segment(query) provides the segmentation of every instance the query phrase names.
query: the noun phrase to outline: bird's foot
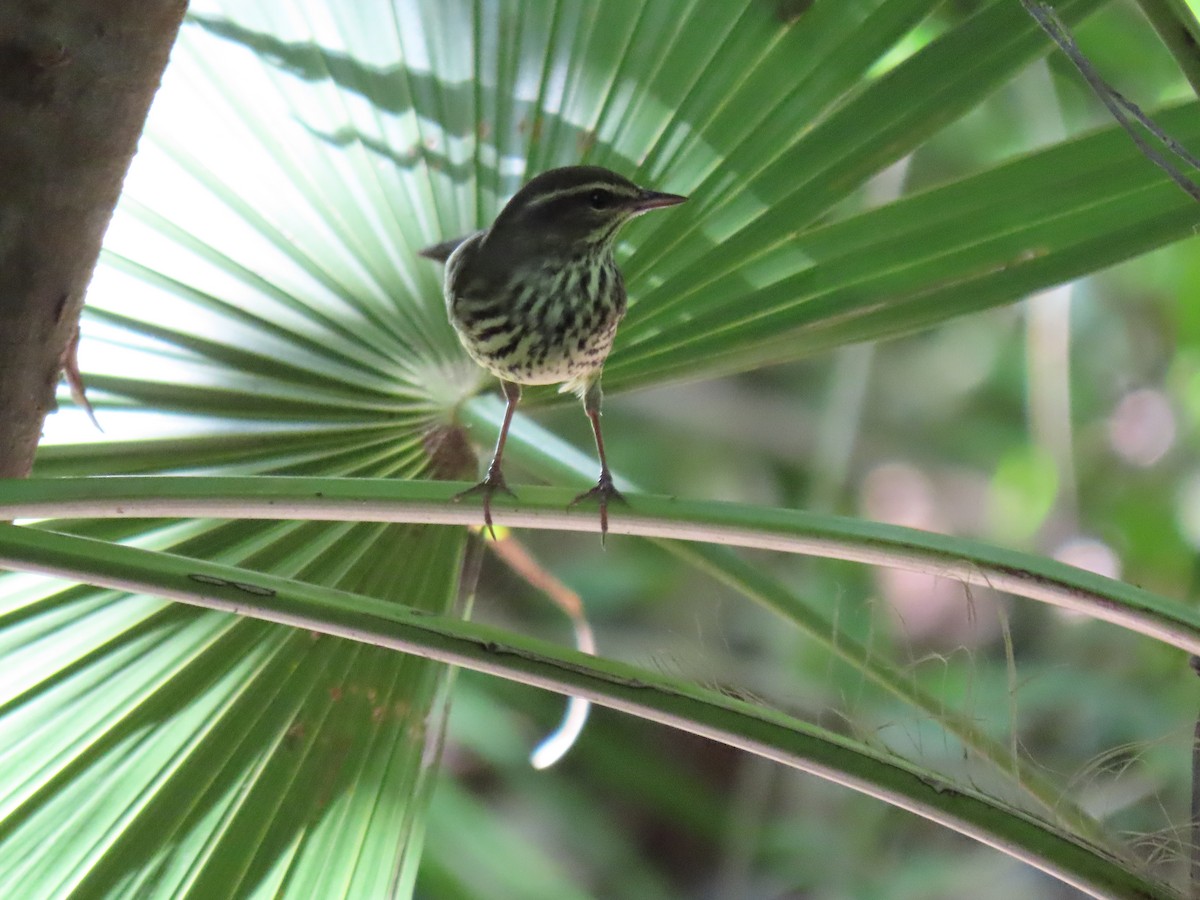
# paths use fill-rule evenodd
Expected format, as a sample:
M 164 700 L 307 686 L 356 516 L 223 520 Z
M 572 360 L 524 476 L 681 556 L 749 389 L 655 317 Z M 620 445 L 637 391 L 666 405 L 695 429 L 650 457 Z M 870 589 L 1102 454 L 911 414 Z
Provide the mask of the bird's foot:
M 515 494 L 507 485 L 499 466 L 490 466 L 484 479 L 472 487 L 455 495 L 452 499 L 457 503 L 468 496 L 483 495 L 483 505 L 484 521 L 490 535 L 494 541 L 495 536 L 490 507 L 492 495 L 499 491 L 515 498 Z
M 622 503 L 627 503 L 624 497 L 614 486 L 611 474 L 608 470 L 603 469 L 597 484 L 592 488 L 574 498 L 569 505 L 569 509 L 582 502 L 595 499 L 599 503 L 602 543 L 603 545 L 608 529 L 608 519 L 607 512 L 609 500 L 613 500 Z

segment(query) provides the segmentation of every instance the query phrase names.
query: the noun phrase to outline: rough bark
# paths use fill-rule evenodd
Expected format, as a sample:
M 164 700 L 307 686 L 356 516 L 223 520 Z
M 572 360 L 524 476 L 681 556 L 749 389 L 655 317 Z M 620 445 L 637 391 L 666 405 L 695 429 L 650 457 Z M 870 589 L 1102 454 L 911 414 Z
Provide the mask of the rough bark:
M 54 408 L 54 395 L 106 229 L 187 4 L 185 0 L 0 0 L 0 477 L 23 477 L 29 473 L 46 414 Z

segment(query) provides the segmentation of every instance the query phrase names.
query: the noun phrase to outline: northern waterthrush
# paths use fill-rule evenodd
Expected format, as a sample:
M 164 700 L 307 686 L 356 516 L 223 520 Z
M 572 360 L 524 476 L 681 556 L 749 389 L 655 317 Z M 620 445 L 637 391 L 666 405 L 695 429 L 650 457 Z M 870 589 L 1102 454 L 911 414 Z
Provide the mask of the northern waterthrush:
M 444 291 L 449 318 L 470 357 L 499 378 L 507 404 L 495 450 L 484 480 L 458 497 L 481 493 L 485 523 L 491 528 L 490 500 L 497 490 L 510 493 L 500 470 L 506 437 L 524 385 L 557 384 L 581 397 L 593 430 L 601 468 L 597 486 L 575 498 L 572 505 L 586 499 L 598 500 L 602 535 L 608 531 L 607 507 L 610 500 L 620 499 L 607 464 L 601 430 L 601 371 L 626 308 L 625 286 L 612 254 L 615 236 L 622 225 L 639 214 L 683 202 L 686 197 L 642 189 L 620 175 L 596 166 L 556 168 L 536 176 L 515 194 L 488 229 L 424 249 L 420 255 L 446 263 Z

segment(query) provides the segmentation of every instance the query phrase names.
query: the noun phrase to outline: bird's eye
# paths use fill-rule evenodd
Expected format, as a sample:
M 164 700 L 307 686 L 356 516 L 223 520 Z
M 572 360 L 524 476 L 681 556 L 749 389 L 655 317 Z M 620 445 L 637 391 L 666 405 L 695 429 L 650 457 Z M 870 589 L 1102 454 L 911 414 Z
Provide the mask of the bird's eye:
M 603 190 L 595 190 L 589 194 L 589 202 L 593 209 L 601 210 L 610 206 L 613 198 L 610 192 Z

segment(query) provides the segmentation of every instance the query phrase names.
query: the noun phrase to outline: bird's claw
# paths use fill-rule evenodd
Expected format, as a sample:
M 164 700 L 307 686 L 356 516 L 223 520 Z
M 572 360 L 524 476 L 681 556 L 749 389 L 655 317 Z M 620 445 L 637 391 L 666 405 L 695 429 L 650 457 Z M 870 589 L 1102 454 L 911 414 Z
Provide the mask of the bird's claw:
M 623 495 L 615 488 L 611 475 L 607 470 L 603 470 L 597 484 L 592 488 L 574 498 L 569 505 L 568 509 L 572 508 L 582 502 L 596 499 L 599 504 L 602 544 L 604 543 L 608 528 L 608 519 L 607 512 L 609 500 L 613 500 L 622 503 L 627 502 Z
M 452 498 L 454 502 L 458 502 L 465 498 L 479 494 L 483 495 L 483 511 L 485 524 L 492 539 L 496 538 L 493 525 L 490 506 L 492 495 L 499 491 L 515 498 L 515 494 L 507 485 L 500 469 L 490 466 L 484 479 L 477 484 L 457 494 Z

